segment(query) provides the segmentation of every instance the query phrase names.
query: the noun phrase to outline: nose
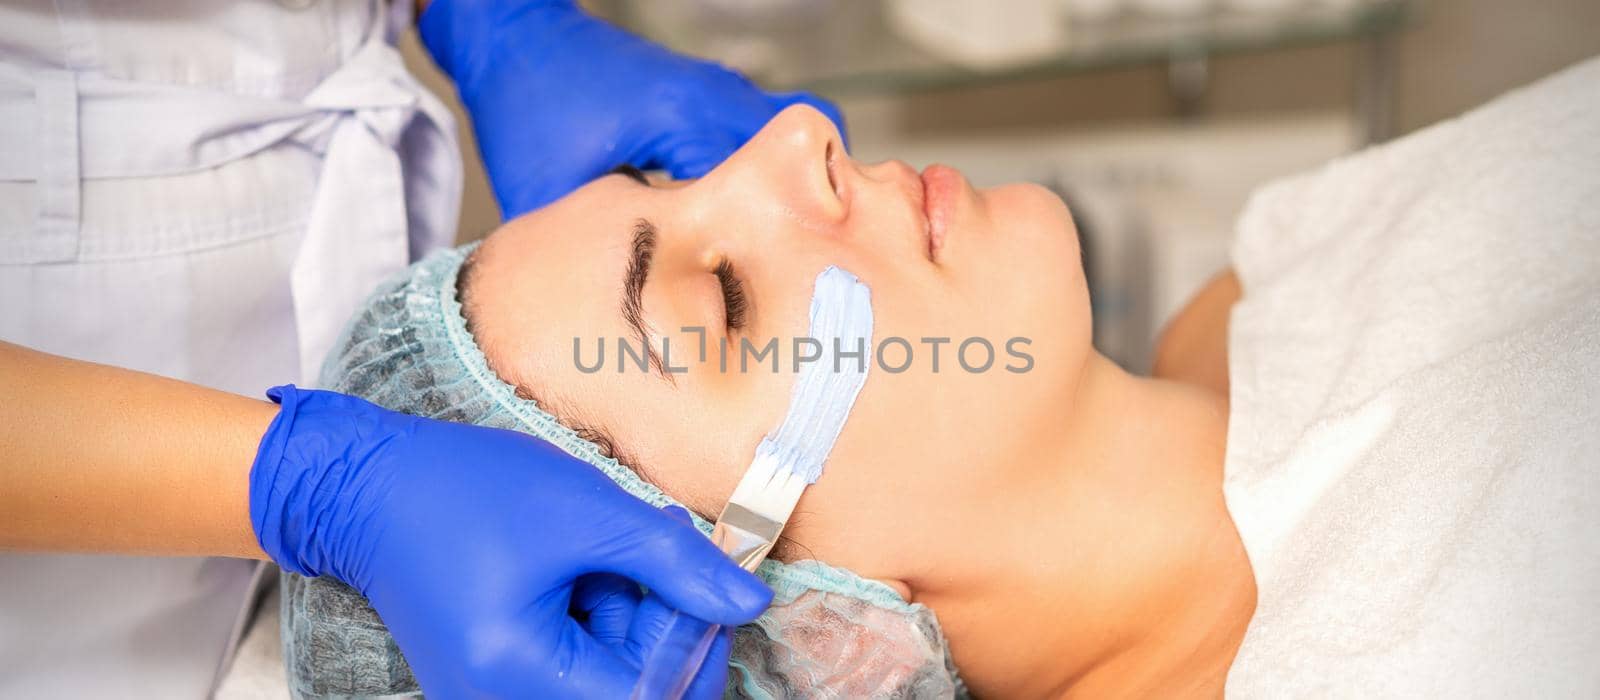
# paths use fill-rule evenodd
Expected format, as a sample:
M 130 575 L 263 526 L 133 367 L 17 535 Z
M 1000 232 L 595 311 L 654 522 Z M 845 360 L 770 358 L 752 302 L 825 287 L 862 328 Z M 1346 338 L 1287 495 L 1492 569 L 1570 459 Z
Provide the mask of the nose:
M 786 108 L 772 119 L 740 149 L 705 178 L 724 180 L 724 187 L 740 195 L 782 202 L 800 216 L 830 222 L 841 221 L 848 213 L 849 175 L 853 170 L 843 146 L 843 140 L 834 123 L 812 106 L 798 104 Z

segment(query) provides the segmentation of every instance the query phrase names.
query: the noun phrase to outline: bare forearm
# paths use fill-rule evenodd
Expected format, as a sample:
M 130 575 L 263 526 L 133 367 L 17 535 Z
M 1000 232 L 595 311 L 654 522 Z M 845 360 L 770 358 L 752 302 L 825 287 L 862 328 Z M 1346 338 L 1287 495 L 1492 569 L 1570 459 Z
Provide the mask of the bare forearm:
M 112 552 L 169 555 L 218 555 L 265 558 L 256 542 L 249 516 L 249 471 L 260 439 L 277 411 L 273 404 L 128 370 L 69 360 L 0 342 L 0 462 L 0 549 Z
M 1156 356 L 1152 372 L 1153 376 L 1196 384 L 1209 389 L 1223 396 L 1227 396 L 1229 383 L 1227 338 L 1229 319 L 1233 305 L 1241 298 L 1242 291 L 1238 278 L 1230 268 L 1212 279 L 1167 326 L 1157 343 Z

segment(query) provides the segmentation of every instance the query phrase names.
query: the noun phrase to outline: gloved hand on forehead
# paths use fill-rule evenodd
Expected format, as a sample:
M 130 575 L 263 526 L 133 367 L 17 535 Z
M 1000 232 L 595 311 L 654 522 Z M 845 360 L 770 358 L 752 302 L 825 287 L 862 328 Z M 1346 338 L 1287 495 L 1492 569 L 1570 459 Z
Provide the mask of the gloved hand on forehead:
M 332 576 L 361 591 L 388 627 L 424 692 L 431 697 L 626 697 L 639 677 L 642 649 L 655 648 L 669 612 L 658 600 L 707 620 L 735 626 L 753 620 L 768 604 L 773 593 L 755 577 L 739 568 L 680 514 L 656 509 L 622 490 L 597 469 L 528 434 L 402 415 L 350 396 L 285 386 L 268 393 L 283 406 L 264 437 L 251 473 L 250 506 L 253 525 L 263 550 L 285 569 L 306 576 Z M 697 697 L 720 697 L 731 644 L 723 638 L 695 683 Z M 640 583 L 653 592 L 641 601 Z
M 721 162 L 785 107 L 799 103 L 814 105 L 844 130 L 837 108 L 807 93 L 768 94 L 742 76 L 713 63 L 681 56 L 584 13 L 572 0 L 433 0 L 418 21 L 422 39 L 439 65 L 453 78 L 471 117 L 491 183 L 506 219 L 545 205 L 621 164 L 668 171 L 676 178 L 700 177 Z

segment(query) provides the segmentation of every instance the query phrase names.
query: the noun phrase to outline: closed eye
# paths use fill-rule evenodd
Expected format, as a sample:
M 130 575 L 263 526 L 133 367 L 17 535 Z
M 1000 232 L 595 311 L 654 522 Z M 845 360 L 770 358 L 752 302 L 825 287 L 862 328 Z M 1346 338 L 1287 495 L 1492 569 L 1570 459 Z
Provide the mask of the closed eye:
M 716 265 L 713 271 L 717 278 L 724 302 L 726 324 L 729 329 L 741 330 L 746 326 L 749 302 L 746 292 L 730 261 L 724 259 Z
M 633 165 L 627 164 L 622 164 L 608 171 L 607 175 L 624 175 L 636 181 L 640 184 L 647 186 L 651 186 L 649 179 L 643 171 Z

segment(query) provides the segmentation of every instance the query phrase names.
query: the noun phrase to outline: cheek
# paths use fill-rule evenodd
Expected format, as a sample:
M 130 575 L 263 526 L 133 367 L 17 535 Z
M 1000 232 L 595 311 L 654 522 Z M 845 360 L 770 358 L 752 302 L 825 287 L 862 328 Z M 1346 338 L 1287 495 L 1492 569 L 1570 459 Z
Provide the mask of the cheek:
M 893 506 L 883 503 L 882 493 L 899 493 L 910 499 L 922 488 L 952 489 L 977 488 L 999 461 L 1012 460 L 1026 452 L 1030 436 L 1053 430 L 1061 402 L 1090 351 L 1090 310 L 1076 233 L 1064 204 L 1046 189 L 1015 185 L 986 193 L 992 217 L 985 248 L 973 265 L 951 271 L 953 288 L 918 290 L 908 284 L 874 291 L 875 340 L 882 352 L 836 449 L 837 465 L 829 467 L 830 493 L 862 511 Z M 961 343 L 971 337 L 983 340 L 970 346 L 967 365 L 961 363 Z M 934 368 L 934 347 L 926 338 L 949 338 L 938 350 L 938 367 Z M 904 372 L 890 373 L 884 366 L 898 366 L 907 359 L 907 345 L 911 364 Z M 891 336 L 905 339 L 906 344 L 883 345 Z
M 626 452 L 619 456 L 624 463 L 667 494 L 703 516 L 714 519 L 738 478 L 733 436 L 727 417 L 686 400 L 674 389 L 670 394 L 635 386 L 625 390 L 593 396 L 594 403 L 605 406 L 612 432 Z
M 708 362 L 675 376 L 676 382 L 670 386 L 656 378 L 633 375 L 637 381 L 616 383 L 587 397 L 591 405 L 603 406 L 614 433 L 638 464 L 629 464 L 669 495 L 708 518 L 715 518 L 749 465 L 760 439 L 779 424 L 787 407 L 789 373 L 771 374 L 767 366 L 741 374 L 738 370 L 736 347 L 730 354 L 727 374 L 717 371 L 717 346 L 708 345 Z

